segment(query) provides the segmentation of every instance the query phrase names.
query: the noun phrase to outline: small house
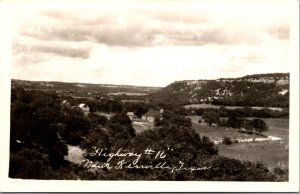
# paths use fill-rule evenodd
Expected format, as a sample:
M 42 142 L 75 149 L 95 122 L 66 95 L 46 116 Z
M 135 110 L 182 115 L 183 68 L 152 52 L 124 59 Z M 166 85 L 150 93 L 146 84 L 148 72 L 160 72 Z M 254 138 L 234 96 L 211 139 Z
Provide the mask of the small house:
M 79 105 L 80 110 L 81 109 L 85 116 L 87 116 L 90 112 L 90 108 L 85 104 L 83 103 Z

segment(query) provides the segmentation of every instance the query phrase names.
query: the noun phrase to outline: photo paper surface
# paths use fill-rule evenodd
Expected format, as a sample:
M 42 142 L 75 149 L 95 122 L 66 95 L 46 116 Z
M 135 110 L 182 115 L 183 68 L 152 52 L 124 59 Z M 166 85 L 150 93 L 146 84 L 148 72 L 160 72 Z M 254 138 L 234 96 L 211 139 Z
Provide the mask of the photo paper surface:
M 0 184 L 3 191 L 228 191 L 299 191 L 299 105 L 298 14 L 298 1 L 264 1 L 260 2 L 242 1 L 153 1 L 124 1 L 26 2 L 13 1 L 9 3 L 4 1 L 2 5 L 1 24 L 8 30 L 1 34 L 2 59 L 1 64 L 3 74 L 1 83 L 4 93 L 2 113 L 3 152 L 7 157 L 3 162 L 1 179 L 7 184 Z

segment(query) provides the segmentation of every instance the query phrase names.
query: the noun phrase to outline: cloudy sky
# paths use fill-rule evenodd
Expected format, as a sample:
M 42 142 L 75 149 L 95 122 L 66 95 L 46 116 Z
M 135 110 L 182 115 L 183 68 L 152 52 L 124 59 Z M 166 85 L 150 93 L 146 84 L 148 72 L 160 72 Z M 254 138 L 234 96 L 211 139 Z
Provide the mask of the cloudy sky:
M 96 83 L 159 86 L 165 86 L 176 80 L 207 79 L 214 79 L 222 77 L 237 77 L 255 73 L 289 72 L 290 28 L 291 17 L 287 1 L 273 1 L 252 3 L 233 1 L 218 2 L 200 1 L 170 1 L 138 1 L 134 2 L 98 1 L 94 3 L 63 3 L 58 4 L 46 2 L 38 4 L 16 4 L 12 6 L 13 26 L 12 59 L 12 79 Z

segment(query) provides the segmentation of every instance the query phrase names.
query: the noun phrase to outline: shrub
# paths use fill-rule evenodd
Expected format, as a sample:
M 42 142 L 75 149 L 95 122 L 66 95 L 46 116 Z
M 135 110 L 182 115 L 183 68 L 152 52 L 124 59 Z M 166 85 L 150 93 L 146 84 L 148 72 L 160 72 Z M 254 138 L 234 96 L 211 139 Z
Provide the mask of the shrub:
M 282 175 L 285 174 L 285 171 L 279 167 L 275 167 L 277 168 L 274 168 L 274 173 L 278 175 Z
M 231 145 L 233 143 L 231 139 L 228 137 L 224 137 L 222 143 L 223 141 L 223 144 L 227 145 Z

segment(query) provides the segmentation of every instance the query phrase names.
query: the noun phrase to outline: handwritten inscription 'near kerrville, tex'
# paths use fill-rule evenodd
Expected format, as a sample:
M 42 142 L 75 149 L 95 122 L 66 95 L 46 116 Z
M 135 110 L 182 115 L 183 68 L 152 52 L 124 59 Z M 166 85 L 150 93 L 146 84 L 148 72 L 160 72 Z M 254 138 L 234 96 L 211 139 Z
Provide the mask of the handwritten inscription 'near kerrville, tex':
M 180 161 L 172 165 L 165 161 L 168 157 L 167 152 L 159 150 L 157 151 L 150 148 L 145 149 L 140 152 L 133 152 L 122 150 L 122 147 L 115 152 L 108 152 L 106 148 L 101 148 L 93 147 L 92 152 L 88 154 L 89 158 L 93 158 L 100 157 L 105 158 L 105 162 L 100 162 L 96 160 L 88 159 L 83 160 L 82 164 L 85 168 L 106 169 L 111 170 L 132 169 L 161 170 L 167 170 L 173 173 L 179 171 L 191 171 L 189 172 L 207 170 L 213 167 L 211 166 L 203 166 L 199 167 L 186 165 L 184 162 Z M 167 151 L 173 151 L 173 149 L 168 148 Z M 141 160 L 144 156 L 148 160 Z

